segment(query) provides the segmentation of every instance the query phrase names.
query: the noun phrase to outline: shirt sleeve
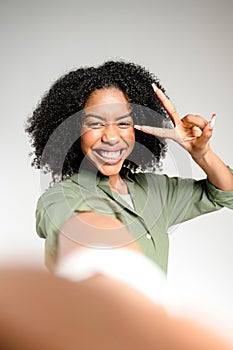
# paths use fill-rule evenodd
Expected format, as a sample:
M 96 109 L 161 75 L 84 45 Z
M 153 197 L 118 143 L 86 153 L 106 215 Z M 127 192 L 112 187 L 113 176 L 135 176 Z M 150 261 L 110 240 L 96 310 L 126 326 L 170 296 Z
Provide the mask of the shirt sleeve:
M 209 179 L 198 180 L 188 179 L 184 179 L 177 177 L 171 178 L 167 177 L 167 184 L 168 188 L 167 195 L 167 208 L 168 227 L 189 220 L 198 216 L 218 210 L 224 207 L 231 209 L 233 209 L 233 191 L 223 191 L 218 189 L 207 180 Z M 229 170 L 233 173 L 232 169 Z

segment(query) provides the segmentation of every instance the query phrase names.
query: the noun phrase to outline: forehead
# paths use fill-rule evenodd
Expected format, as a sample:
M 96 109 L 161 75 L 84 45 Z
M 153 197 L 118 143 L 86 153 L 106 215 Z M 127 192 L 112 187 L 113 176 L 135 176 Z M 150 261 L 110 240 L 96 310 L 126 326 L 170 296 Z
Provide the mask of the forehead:
M 93 92 L 89 97 L 85 104 L 84 108 L 85 114 L 93 114 L 98 115 L 104 117 L 114 117 L 122 115 L 129 113 L 131 109 L 127 99 L 122 91 L 115 88 L 109 88 L 107 89 L 100 89 Z

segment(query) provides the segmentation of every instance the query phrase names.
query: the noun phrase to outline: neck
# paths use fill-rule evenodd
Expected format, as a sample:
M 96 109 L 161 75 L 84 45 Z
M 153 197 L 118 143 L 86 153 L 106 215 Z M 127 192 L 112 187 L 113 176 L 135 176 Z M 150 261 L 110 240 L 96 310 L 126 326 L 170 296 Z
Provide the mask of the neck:
M 110 188 L 120 194 L 126 194 L 128 193 L 128 189 L 126 184 L 122 179 L 119 174 L 115 174 L 117 175 L 110 175 L 109 178 L 109 182 Z

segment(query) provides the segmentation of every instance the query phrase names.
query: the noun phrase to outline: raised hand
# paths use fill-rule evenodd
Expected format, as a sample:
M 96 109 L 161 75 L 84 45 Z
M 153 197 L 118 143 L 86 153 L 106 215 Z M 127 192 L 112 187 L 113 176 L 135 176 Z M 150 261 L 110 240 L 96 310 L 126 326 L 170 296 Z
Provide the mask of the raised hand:
M 161 90 L 157 88 L 155 84 L 152 84 L 154 91 L 168 113 L 175 127 L 171 129 L 165 128 L 159 128 L 147 126 L 143 126 L 135 125 L 135 128 L 147 133 L 157 136 L 172 139 L 180 144 L 191 154 L 193 158 L 198 158 L 203 156 L 209 149 L 209 141 L 212 135 L 212 131 L 215 121 L 216 116 L 217 115 L 213 114 L 210 122 L 209 122 L 199 115 L 195 115 L 189 114 L 182 118 L 180 118 L 178 113 L 176 109 L 172 103 L 165 95 Z

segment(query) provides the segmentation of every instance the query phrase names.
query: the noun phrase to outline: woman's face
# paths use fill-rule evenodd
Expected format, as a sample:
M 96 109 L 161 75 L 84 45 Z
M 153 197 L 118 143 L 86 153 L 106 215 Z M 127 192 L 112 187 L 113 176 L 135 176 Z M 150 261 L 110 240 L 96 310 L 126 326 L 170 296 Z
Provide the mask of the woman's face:
M 81 133 L 81 147 L 84 154 L 104 175 L 109 176 L 119 174 L 124 161 L 132 151 L 134 146 L 135 136 L 133 120 L 130 114 L 131 111 L 130 106 L 123 92 L 115 88 L 105 88 L 93 92 L 86 102 L 84 107 L 85 115 Z

